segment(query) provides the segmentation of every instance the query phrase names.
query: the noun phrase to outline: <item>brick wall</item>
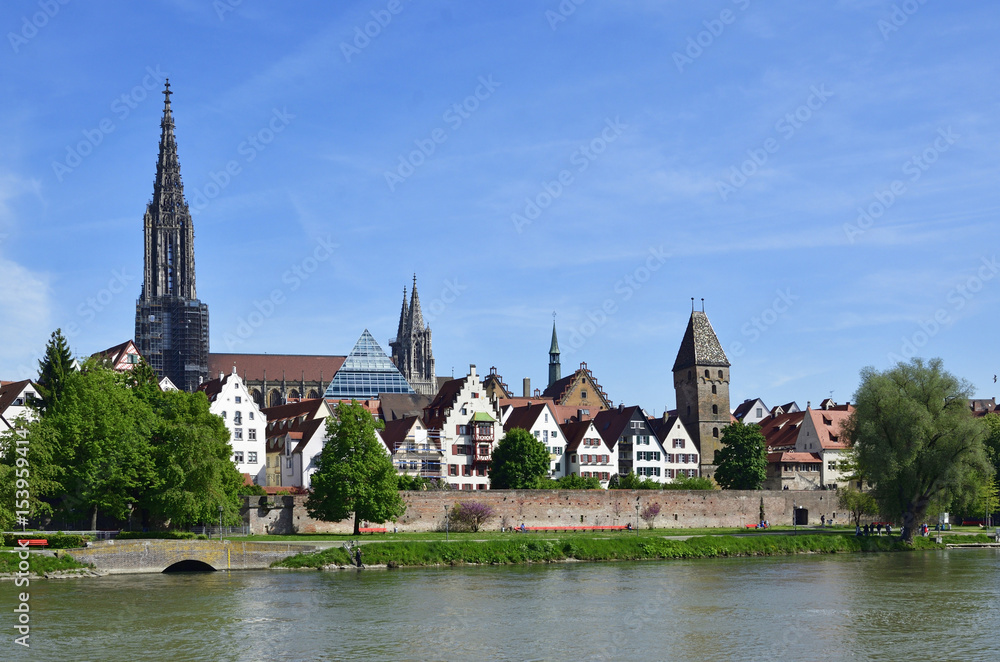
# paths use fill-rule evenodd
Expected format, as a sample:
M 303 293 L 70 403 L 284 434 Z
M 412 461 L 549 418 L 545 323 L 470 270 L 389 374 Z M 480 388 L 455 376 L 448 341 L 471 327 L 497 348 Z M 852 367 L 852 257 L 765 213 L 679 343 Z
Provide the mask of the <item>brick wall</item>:
M 490 490 L 486 491 L 404 492 L 408 510 L 395 525 L 403 532 L 444 530 L 446 509 L 461 501 L 478 501 L 488 503 L 497 510 L 498 517 L 487 525 L 488 529 L 499 529 L 502 523 L 507 526 L 557 526 L 606 525 L 636 523 L 636 498 L 641 508 L 650 503 L 660 503 L 661 511 L 654 524 L 659 528 L 737 527 L 757 521 L 762 496 L 766 517 L 773 524 L 791 525 L 793 504 L 807 510 L 808 524 L 818 524 L 821 514 L 829 520 L 836 513 L 837 523 L 848 523 L 848 514 L 838 507 L 836 493 L 832 491 L 656 491 L 602 490 L 568 491 L 542 490 L 536 491 Z M 269 507 L 262 508 L 258 497 L 247 497 L 243 512 L 245 522 L 255 534 L 282 534 L 298 532 L 350 533 L 353 529 L 353 521 L 323 522 L 309 518 L 304 505 L 306 496 L 287 496 L 268 499 Z M 391 530 L 394 524 L 390 522 L 383 525 Z

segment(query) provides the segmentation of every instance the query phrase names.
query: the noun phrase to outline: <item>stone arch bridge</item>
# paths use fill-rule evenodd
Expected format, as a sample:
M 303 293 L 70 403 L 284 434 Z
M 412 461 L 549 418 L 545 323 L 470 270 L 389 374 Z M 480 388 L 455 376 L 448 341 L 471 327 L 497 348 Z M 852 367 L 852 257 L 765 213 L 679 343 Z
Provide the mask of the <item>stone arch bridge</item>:
M 92 564 L 98 569 L 112 574 L 157 573 L 172 570 L 243 570 L 268 568 L 271 563 L 299 553 L 314 551 L 314 546 L 261 542 L 184 540 L 136 539 L 119 541 L 115 540 L 95 542 L 89 547 L 65 550 L 78 561 Z

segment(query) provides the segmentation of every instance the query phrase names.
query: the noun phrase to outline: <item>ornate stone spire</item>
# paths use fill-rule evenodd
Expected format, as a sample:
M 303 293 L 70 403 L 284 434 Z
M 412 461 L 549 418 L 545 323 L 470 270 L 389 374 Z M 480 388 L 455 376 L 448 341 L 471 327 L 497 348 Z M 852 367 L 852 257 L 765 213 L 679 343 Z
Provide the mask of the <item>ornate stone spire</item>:
M 167 79 L 163 93 L 165 98 L 158 158 L 152 200 L 148 205 L 144 220 L 145 254 L 143 298 L 174 296 L 196 300 L 195 270 L 193 240 L 193 225 L 184 195 L 176 144 L 170 98 L 170 85 Z
M 413 287 L 411 295 L 408 324 L 410 333 L 423 331 L 425 327 L 424 321 L 422 315 L 416 281 L 416 274 L 414 274 L 413 281 Z
M 407 295 L 407 290 L 404 285 L 403 292 L 402 304 L 396 339 L 395 338 L 396 343 L 401 342 L 407 331 L 406 327 L 408 314 Z

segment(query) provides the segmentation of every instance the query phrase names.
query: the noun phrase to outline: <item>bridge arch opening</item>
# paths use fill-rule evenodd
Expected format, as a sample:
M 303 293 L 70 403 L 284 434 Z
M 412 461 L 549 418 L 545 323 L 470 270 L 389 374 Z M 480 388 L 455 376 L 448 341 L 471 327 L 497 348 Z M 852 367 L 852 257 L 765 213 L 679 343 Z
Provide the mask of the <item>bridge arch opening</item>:
M 162 571 L 164 573 L 189 572 L 213 572 L 217 570 L 206 562 L 190 559 L 185 559 L 169 566 Z

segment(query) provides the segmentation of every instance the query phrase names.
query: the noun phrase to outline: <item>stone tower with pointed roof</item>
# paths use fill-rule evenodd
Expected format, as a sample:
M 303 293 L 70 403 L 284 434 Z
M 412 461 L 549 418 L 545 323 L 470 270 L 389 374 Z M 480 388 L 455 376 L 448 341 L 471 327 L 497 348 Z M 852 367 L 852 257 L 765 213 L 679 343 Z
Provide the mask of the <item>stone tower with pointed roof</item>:
M 701 472 L 703 476 L 713 476 L 715 468 L 715 454 L 721 447 L 720 439 L 723 428 L 730 423 L 730 401 L 729 396 L 730 364 L 714 330 L 705 312 L 693 310 L 673 367 L 674 383 L 678 415 L 687 428 L 701 454 Z
M 424 323 L 416 282 L 415 274 L 409 304 L 407 304 L 405 287 L 403 294 L 403 301 L 396 338 L 389 342 L 393 361 L 413 389 L 420 395 L 437 395 L 437 381 L 435 376 L 430 327 Z
M 170 99 L 171 92 L 168 80 L 163 93 L 165 98 L 153 195 L 144 216 L 144 278 L 140 297 L 136 304 L 135 340 L 138 350 L 160 377 L 167 376 L 177 387 L 192 393 L 208 375 L 209 322 L 207 305 L 198 300 L 195 284 L 194 241 L 193 224 L 185 198 L 181 179 Z
M 552 338 L 549 353 L 549 373 L 548 386 L 552 386 L 552 384 L 561 379 L 560 352 L 557 339 L 555 320 L 553 323 Z

